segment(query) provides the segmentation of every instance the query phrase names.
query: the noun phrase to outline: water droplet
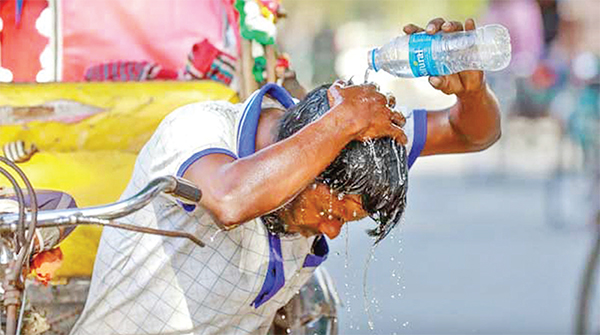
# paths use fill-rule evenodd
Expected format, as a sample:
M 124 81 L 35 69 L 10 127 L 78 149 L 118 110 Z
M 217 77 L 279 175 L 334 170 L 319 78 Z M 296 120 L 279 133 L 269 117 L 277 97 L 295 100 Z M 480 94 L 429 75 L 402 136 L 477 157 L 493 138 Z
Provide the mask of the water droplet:
M 224 230 L 219 228 L 211 237 L 210 240 L 212 242 L 214 242 L 215 239 L 218 234 L 224 231 Z
M 369 76 L 371 72 L 372 71 L 368 68 L 367 68 L 364 75 L 364 82 L 365 84 L 368 83 Z
M 311 186 L 311 187 L 313 190 L 317 188 L 317 184 L 315 183 L 314 182 Z
M 331 194 L 335 193 L 334 192 L 334 191 L 331 187 L 329 190 L 330 195 Z
M 321 211 L 319 214 L 320 216 L 324 216 L 325 214 L 325 212 Z
M 344 194 L 343 193 L 339 193 L 337 197 L 339 201 L 343 200 L 344 196 Z
M 404 327 L 405 327 L 409 325 L 409 322 L 406 322 L 401 325 Z
M 353 217 L 357 218 L 355 217 L 357 217 L 357 212 L 355 211 L 353 211 Z
M 287 334 L 290 334 L 291 333 L 291 329 L 289 328 L 287 328 L 286 331 Z
M 332 208 L 329 208 L 328 211 L 330 213 L 332 213 Z
M 287 317 L 285 315 L 281 315 L 281 319 L 285 319 Z
M 376 298 L 372 298 L 370 302 L 368 298 L 367 276 L 371 260 L 374 258 L 375 248 L 376 250 L 377 245 L 372 245 L 366 261 L 364 270 L 363 275 L 363 300 L 365 307 L 365 312 L 367 316 L 369 327 L 372 330 L 374 330 L 374 326 L 373 317 L 371 311 L 371 304 L 377 302 Z M 379 306 L 374 306 L 376 310 Z
M 328 218 L 329 220 L 333 220 L 333 216 L 331 215 L 329 215 Z

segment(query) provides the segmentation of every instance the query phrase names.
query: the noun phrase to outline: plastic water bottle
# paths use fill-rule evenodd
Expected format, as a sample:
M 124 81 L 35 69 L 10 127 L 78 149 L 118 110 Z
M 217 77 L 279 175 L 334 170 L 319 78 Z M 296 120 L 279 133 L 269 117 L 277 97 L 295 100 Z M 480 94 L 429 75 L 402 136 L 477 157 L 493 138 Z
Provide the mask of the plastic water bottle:
M 466 70 L 479 70 L 498 71 L 507 67 L 511 58 L 511 51 L 510 36 L 507 28 L 497 24 L 482 27 L 475 30 L 429 35 L 424 32 L 398 37 L 380 48 L 369 51 L 368 56 L 369 69 L 377 71 L 382 70 L 398 77 L 410 78 L 424 76 L 435 76 L 446 75 Z

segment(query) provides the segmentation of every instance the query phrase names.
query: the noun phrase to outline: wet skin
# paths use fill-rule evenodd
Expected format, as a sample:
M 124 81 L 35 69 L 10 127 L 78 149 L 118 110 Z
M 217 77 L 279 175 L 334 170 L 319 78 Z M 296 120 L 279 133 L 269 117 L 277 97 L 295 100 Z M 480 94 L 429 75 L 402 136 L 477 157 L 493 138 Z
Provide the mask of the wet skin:
M 315 178 L 334 160 L 342 149 L 353 140 L 364 140 L 370 138 L 391 137 L 404 146 L 408 140 L 401 128 L 405 122 L 404 116 L 387 108 L 387 98 L 372 85 L 358 85 L 348 86 L 336 81 L 327 92 L 331 109 L 316 121 L 306 126 L 292 136 L 276 143 L 274 134 L 283 111 L 273 110 L 264 110 L 259 121 L 255 154 L 236 160 L 226 155 L 214 154 L 203 157 L 188 168 L 184 177 L 197 185 L 204 192 L 200 204 L 210 211 L 217 224 L 225 228 L 234 226 L 271 212 L 287 204 L 293 205 L 292 199 L 304 199 L 304 205 L 310 207 L 309 212 L 321 211 L 323 204 L 329 204 L 329 199 L 307 187 L 314 182 Z M 314 222 L 315 216 L 290 215 L 284 220 L 293 232 L 293 226 L 302 226 L 299 230 L 316 232 L 316 227 L 322 232 L 330 236 L 337 236 L 342 219 L 346 222 L 348 213 L 354 213 L 347 208 L 357 208 L 356 201 L 350 201 L 350 197 L 341 205 L 336 201 L 336 220 L 328 220 L 334 228 Z M 299 217 L 307 220 L 296 224 Z
M 363 219 L 369 214 L 362 207 L 361 196 L 356 194 L 348 194 L 341 196 L 322 183 L 313 182 L 303 190 L 280 211 L 281 217 L 287 226 L 287 231 L 291 233 L 298 233 L 306 237 L 318 234 L 324 234 L 332 239 L 338 236 L 343 225 L 347 222 Z M 259 150 L 275 143 L 276 133 L 280 118 L 285 114 L 283 110 L 269 108 L 261 112 L 256 143 L 256 148 Z
M 315 183 L 310 186 L 297 197 L 283 210 L 281 215 L 288 226 L 288 232 L 293 233 L 299 233 L 306 237 L 318 234 L 324 234 L 332 239 L 338 236 L 343 225 L 347 222 L 359 220 L 367 216 L 367 212 L 363 209 L 360 195 L 354 194 L 341 195 L 336 192 L 332 192 L 327 185 L 320 183 Z
M 316 121 L 308 125 L 287 139 L 273 144 L 273 136 L 281 111 L 268 112 L 261 116 L 256 144 L 257 152 L 251 156 L 236 160 L 226 155 L 214 154 L 206 156 L 191 165 L 184 176 L 202 190 L 203 196 L 200 204 L 210 212 L 221 227 L 233 227 L 282 207 L 288 207 L 284 220 L 290 230 L 306 235 L 322 233 L 332 238 L 338 235 L 341 227 L 360 201 L 358 196 L 345 196 L 341 204 L 333 200 L 332 217 L 318 218 L 323 210 L 328 210 L 330 198 L 320 185 L 314 190 L 309 187 L 315 179 L 335 158 L 350 141 L 384 137 L 390 137 L 402 144 L 406 144 L 406 137 L 400 128 L 404 123 L 404 118 L 398 113 L 393 113 L 387 106 L 387 99 L 371 85 L 355 85 L 347 87 L 339 82 L 330 87 L 328 94 L 331 109 Z M 446 94 L 453 94 L 457 96 L 456 104 L 446 109 L 427 113 L 427 139 L 421 155 L 470 152 L 483 150 L 497 141 L 500 136 L 500 117 L 498 103 L 493 93 L 487 85 L 482 71 L 465 71 L 454 75 L 429 78 L 432 87 Z M 429 22 L 425 31 L 430 34 L 463 30 L 463 23 L 437 18 Z M 407 35 L 424 30 L 413 24 L 403 27 Z M 464 25 L 465 30 L 475 29 L 475 22 L 469 18 Z M 363 211 L 356 219 L 366 216 Z

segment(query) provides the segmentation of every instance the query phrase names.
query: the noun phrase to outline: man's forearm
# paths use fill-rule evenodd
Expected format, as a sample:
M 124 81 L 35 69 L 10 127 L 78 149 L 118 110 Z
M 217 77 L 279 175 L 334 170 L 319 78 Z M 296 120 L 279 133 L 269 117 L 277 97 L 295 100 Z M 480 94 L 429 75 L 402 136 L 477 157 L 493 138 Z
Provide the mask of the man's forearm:
M 339 113 L 332 110 L 315 122 L 310 124 L 289 138 L 273 144 L 245 158 L 232 161 L 219 167 L 208 181 L 200 176 L 207 171 L 201 165 L 185 174 L 188 179 L 202 180 L 203 197 L 201 204 L 210 210 L 219 221 L 226 225 L 238 224 L 271 211 L 282 205 L 305 187 L 319 175 L 339 153 L 356 135 L 356 127 Z
M 458 96 L 458 100 L 454 107 L 451 108 L 449 115 L 449 121 L 454 130 L 475 150 L 481 150 L 490 146 L 498 140 L 501 133 L 499 104 L 495 96 L 485 83 L 481 90 L 466 93 Z

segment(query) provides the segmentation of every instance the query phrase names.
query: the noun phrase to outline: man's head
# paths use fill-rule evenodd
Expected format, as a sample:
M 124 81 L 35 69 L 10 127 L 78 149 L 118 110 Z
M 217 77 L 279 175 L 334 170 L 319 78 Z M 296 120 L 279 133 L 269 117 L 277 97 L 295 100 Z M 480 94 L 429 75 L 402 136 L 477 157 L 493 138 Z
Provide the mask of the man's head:
M 357 220 L 369 215 L 380 225 L 376 228 L 368 231 L 370 235 L 376 237 L 376 243 L 383 239 L 401 219 L 406 203 L 407 181 L 407 157 L 405 147 L 388 138 L 381 138 L 364 142 L 354 141 L 348 144 L 334 161 L 319 175 L 314 184 L 308 187 L 287 206 L 273 215 L 267 215 L 265 219 L 272 230 L 278 230 L 275 224 L 276 217 L 283 219 L 288 226 L 287 230 L 280 226 L 280 231 L 297 232 L 307 235 L 323 233 L 332 238 L 336 237 L 345 222 Z M 285 139 L 320 117 L 330 109 L 327 93 L 329 84 L 318 88 L 308 94 L 304 100 L 286 111 L 280 122 L 276 141 Z

